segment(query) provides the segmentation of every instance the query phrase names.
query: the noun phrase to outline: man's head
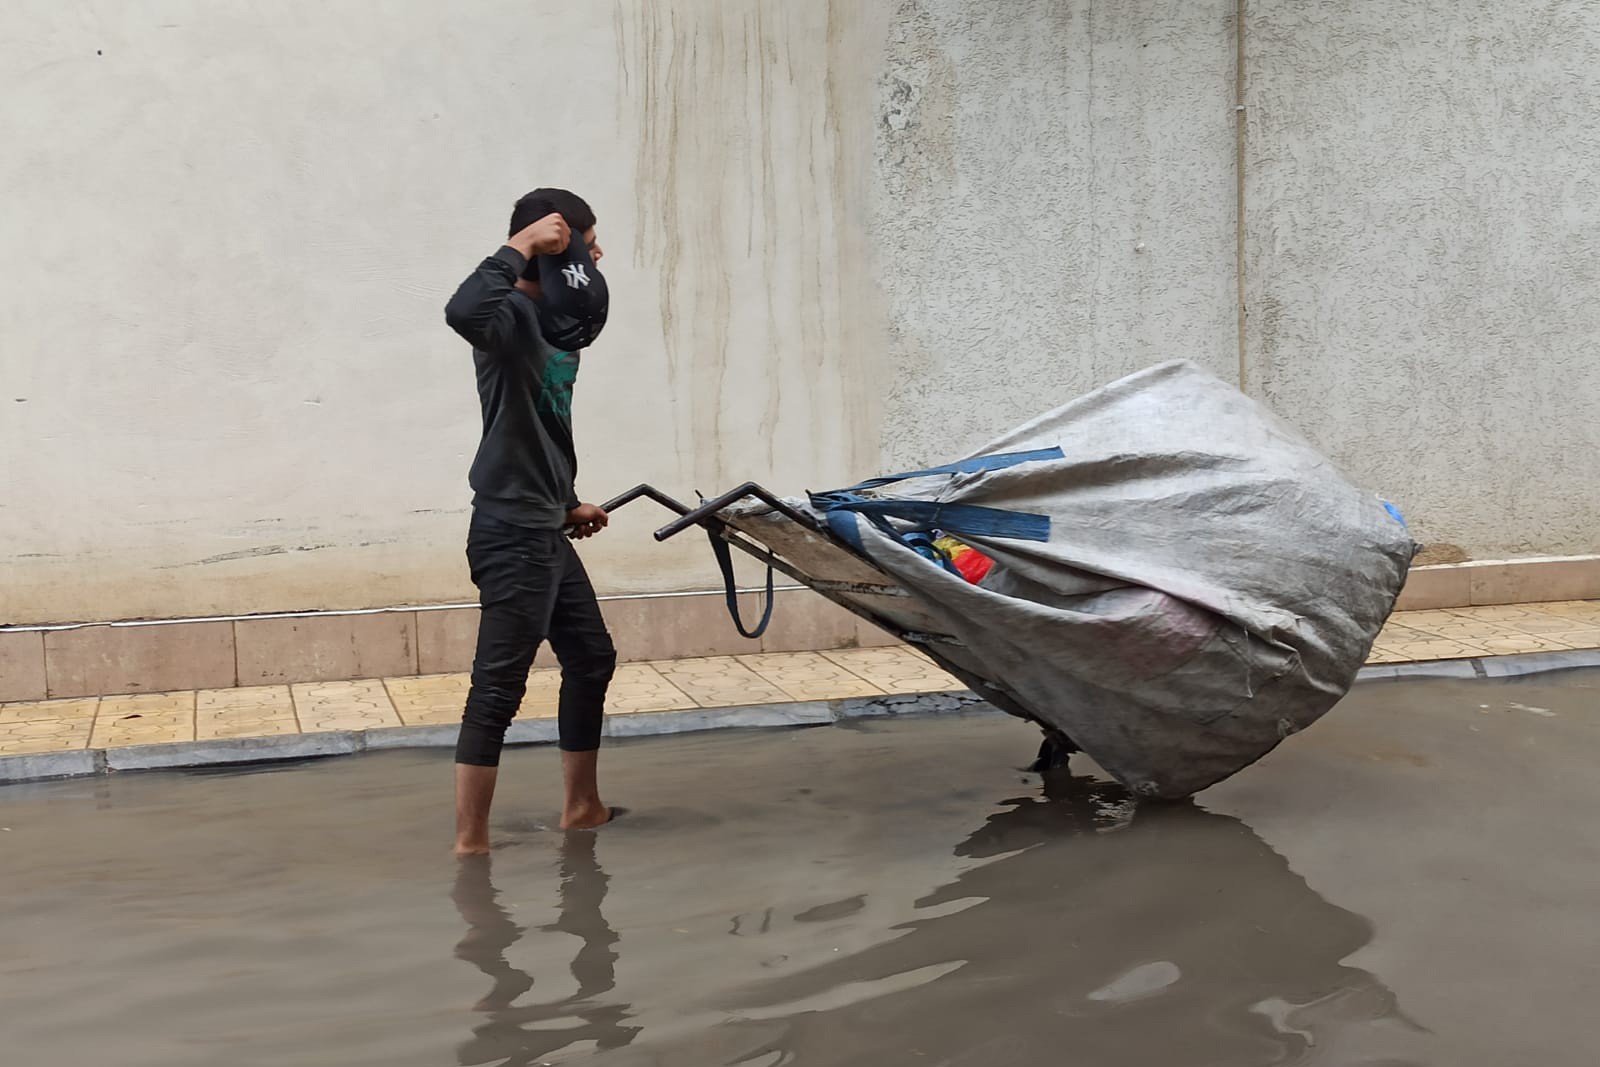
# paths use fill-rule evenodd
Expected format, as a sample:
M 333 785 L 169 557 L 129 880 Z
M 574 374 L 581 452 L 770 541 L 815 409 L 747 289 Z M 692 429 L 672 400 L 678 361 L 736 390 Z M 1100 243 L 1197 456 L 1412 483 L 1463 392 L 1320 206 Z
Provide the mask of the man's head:
M 546 341 L 566 351 L 576 351 L 591 345 L 604 326 L 608 315 L 609 289 L 597 266 L 603 255 L 595 234 L 595 215 L 587 203 L 571 191 L 543 187 L 525 195 L 515 205 L 509 225 L 509 240 L 529 259 L 515 287 L 533 300 L 538 313 L 540 331 Z M 561 217 L 565 225 L 556 223 L 553 216 Z
M 583 199 L 571 191 L 555 188 L 540 188 L 528 193 L 518 200 L 511 215 L 508 236 L 514 235 L 540 219 L 552 213 L 560 214 L 574 234 L 581 234 L 593 260 L 597 265 L 604 254 L 598 243 L 595 231 L 596 219 L 594 212 Z M 537 277 L 530 264 L 530 277 Z

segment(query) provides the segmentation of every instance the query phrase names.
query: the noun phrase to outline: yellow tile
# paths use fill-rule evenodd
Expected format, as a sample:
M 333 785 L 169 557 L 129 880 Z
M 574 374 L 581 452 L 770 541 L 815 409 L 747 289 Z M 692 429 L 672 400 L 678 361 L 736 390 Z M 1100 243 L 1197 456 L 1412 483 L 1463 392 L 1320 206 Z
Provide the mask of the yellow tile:
M 1415 611 L 1397 612 L 1391 618 L 1392 623 L 1409 629 L 1426 630 L 1435 624 L 1460 621 L 1461 617 L 1450 610 L 1439 609 Z
M 196 711 L 196 723 L 222 724 L 239 721 L 263 721 L 280 719 L 292 723 L 296 721 L 292 704 L 281 704 L 241 705 L 234 708 Z
M 632 663 L 619 666 L 608 693 L 607 713 L 620 714 L 687 709 L 697 707 L 696 702 L 684 692 L 675 686 L 654 666 L 644 663 Z
M 196 740 L 251 736 L 271 736 L 298 733 L 299 729 L 289 688 L 285 686 L 200 690 L 196 695 Z
M 93 724 L 91 719 L 71 719 L 35 720 L 0 724 L 0 754 L 20 754 L 36 752 L 82 749 L 87 746 Z
M 1585 618 L 1600 619 L 1600 601 L 1566 601 L 1562 602 L 1548 602 L 1540 603 L 1534 606 L 1540 614 L 1570 616 Z
M 76 736 L 41 736 L 13 737 L 0 732 L 0 755 L 19 755 L 44 752 L 75 750 L 81 750 L 87 747 L 88 732 L 84 731 Z
M 448 673 L 443 674 L 385 679 L 385 683 L 392 696 L 403 693 L 410 697 L 441 698 L 452 698 L 464 695 L 470 686 L 470 673 Z
M 1401 653 L 1375 646 L 1366 662 L 1373 664 L 1380 664 L 1404 662 L 1407 658 Z
M 197 739 L 205 740 L 246 737 L 292 735 L 300 732 L 294 718 L 267 718 L 263 719 L 240 719 L 220 720 L 208 723 L 203 718 L 197 722 Z
M 1422 629 L 1411 626 L 1401 625 L 1391 621 L 1383 627 L 1377 639 L 1378 643 L 1391 645 L 1400 641 L 1428 639 L 1428 632 Z
M 1450 623 L 1439 623 L 1428 626 L 1422 634 L 1422 639 L 1442 639 L 1475 643 L 1479 640 L 1515 632 L 1507 622 L 1487 621 L 1462 618 Z M 1400 642 L 1389 642 L 1395 644 Z
M 883 690 L 847 670 L 820 654 L 813 652 L 757 654 L 738 657 L 739 661 L 797 701 L 824 700 L 881 695 Z
M 66 721 L 82 721 L 92 723 L 99 703 L 99 698 L 43 701 L 39 702 L 22 702 L 0 705 L 0 724 L 41 720 Z
M 98 717 L 102 720 L 109 716 L 116 717 L 131 715 L 151 716 L 160 715 L 178 716 L 192 714 L 196 706 L 197 694 L 196 691 L 133 694 L 101 697 Z
M 558 706 L 560 673 L 558 668 L 542 668 L 530 672 L 527 690 L 516 717 L 526 719 L 539 719 L 556 717 Z
M 909 693 L 950 691 L 966 688 L 962 683 L 939 668 L 919 653 L 904 647 L 840 650 L 823 653 L 829 660 L 889 693 Z
M 465 674 L 447 674 L 412 678 L 391 678 L 384 681 L 392 703 L 405 725 L 435 724 L 460 720 L 470 686 L 470 676 Z
M 1533 605 L 1481 605 L 1470 607 L 1449 609 L 1449 613 L 1473 620 L 1501 622 L 1529 617 L 1538 613 Z
M 788 695 L 731 656 L 661 662 L 653 665 L 667 681 L 703 707 L 720 707 L 789 702 Z
M 195 694 L 197 714 L 226 714 L 248 708 L 266 708 L 292 716 L 294 709 L 289 687 L 283 685 L 201 690 Z
M 97 748 L 195 740 L 195 691 L 175 693 L 160 693 L 107 697 L 101 699 L 89 746 Z
M 83 720 L 38 720 L 0 725 L 0 735 L 14 738 L 56 736 L 67 736 L 88 733 L 92 724 Z
M 378 727 L 403 725 L 380 679 L 354 681 L 305 683 L 291 686 L 297 716 L 302 732 L 337 730 L 361 730 Z
M 1570 647 L 1551 637 L 1532 634 L 1512 634 L 1482 640 L 1475 643 L 1491 654 L 1504 655 L 1543 651 L 1566 650 Z
M 84 746 L 59 739 L 13 741 L 0 737 L 0 756 L 23 755 L 52 751 L 75 750 Z
M 401 711 L 400 716 L 404 725 L 411 726 L 434 725 L 448 725 L 458 723 L 463 719 L 464 704 L 456 704 L 448 707 L 412 708 Z
M 1439 639 L 1402 643 L 1385 650 L 1401 657 L 1403 662 L 1414 662 L 1450 659 L 1471 658 L 1485 654 L 1483 649 L 1458 642 Z
M 1594 628 L 1555 635 L 1553 640 L 1569 649 L 1583 649 L 1600 648 L 1600 628 Z
M 1592 621 L 1583 616 L 1538 613 L 1521 619 L 1507 621 L 1504 625 L 1509 629 L 1520 633 L 1537 634 L 1559 634 L 1593 628 L 1600 624 L 1600 617 Z

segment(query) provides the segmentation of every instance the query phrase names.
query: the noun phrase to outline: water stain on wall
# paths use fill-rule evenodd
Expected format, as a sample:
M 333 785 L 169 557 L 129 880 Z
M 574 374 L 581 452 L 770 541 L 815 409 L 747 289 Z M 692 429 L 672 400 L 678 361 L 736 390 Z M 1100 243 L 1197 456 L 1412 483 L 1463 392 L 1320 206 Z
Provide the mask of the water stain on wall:
M 798 5 L 770 0 L 715 5 L 617 0 L 614 11 L 621 128 L 636 137 L 636 257 L 657 272 L 662 333 L 676 402 L 688 405 L 675 421 L 678 451 L 694 481 L 718 484 L 800 470 L 820 476 L 870 470 L 877 462 L 877 368 L 881 360 L 881 303 L 864 231 L 872 148 L 873 78 L 882 47 L 885 16 L 844 3 Z

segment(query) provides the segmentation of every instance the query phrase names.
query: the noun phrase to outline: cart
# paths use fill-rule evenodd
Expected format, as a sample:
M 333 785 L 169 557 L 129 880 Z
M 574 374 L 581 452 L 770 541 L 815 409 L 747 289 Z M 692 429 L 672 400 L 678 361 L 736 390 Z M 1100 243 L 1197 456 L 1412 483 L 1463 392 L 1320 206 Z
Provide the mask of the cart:
M 900 585 L 858 550 L 838 537 L 818 517 L 785 501 L 756 482 L 748 482 L 724 494 L 690 507 L 647 483 L 637 486 L 601 505 L 609 514 L 639 499 L 650 499 L 678 516 L 653 534 L 660 543 L 698 526 L 707 533 L 724 579 L 727 605 L 737 631 L 746 638 L 759 638 L 771 620 L 775 573 L 781 573 L 914 648 L 969 687 L 974 694 L 1003 711 L 1037 725 L 1045 735 L 1033 770 L 1042 771 L 1061 766 L 1078 747 L 1062 730 L 1048 723 L 1000 680 L 989 675 L 979 657 L 956 637 L 943 632 L 918 596 Z M 740 615 L 730 548 L 736 548 L 767 566 L 765 609 L 762 618 L 750 627 Z
M 738 618 L 731 563 L 733 548 L 750 555 L 781 573 L 914 647 L 995 707 L 1040 726 L 1045 736 L 1038 769 L 1046 770 L 1080 749 L 1136 795 L 1172 799 L 1189 796 L 1242 770 L 1318 720 L 1348 692 L 1399 595 L 1416 548 L 1397 507 L 1349 482 L 1326 457 L 1274 414 L 1194 363 L 1178 360 L 1145 369 L 1029 421 L 954 462 L 787 501 L 752 482 L 692 508 L 644 484 L 608 503 L 611 510 L 647 496 L 676 514 L 655 536 L 662 541 L 697 525 L 709 534 L 728 586 L 728 600 L 741 634 L 758 635 L 773 609 L 753 628 Z M 968 548 L 990 559 L 989 570 L 975 580 L 960 569 Z

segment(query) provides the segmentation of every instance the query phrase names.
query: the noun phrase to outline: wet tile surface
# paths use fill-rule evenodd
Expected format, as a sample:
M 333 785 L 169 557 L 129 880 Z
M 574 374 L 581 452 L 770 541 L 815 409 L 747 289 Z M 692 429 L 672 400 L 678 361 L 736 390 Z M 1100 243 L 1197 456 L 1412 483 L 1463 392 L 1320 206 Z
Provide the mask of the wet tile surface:
M 882 695 L 884 690 L 818 652 L 781 654 L 762 654 L 739 657 L 739 661 L 767 681 L 781 689 L 793 700 L 806 701 Z
M 26 702 L 0 705 L 0 725 L 42 720 L 83 721 L 92 724 L 100 701 L 98 697 L 76 699 Z
M 1567 649 L 1574 650 L 1600 648 L 1600 623 L 1596 628 L 1576 631 L 1555 635 L 1555 641 Z
M 622 714 L 694 708 L 695 703 L 686 693 L 670 682 L 664 674 L 653 665 L 645 663 L 620 664 L 608 695 L 607 714 Z
M 519 719 L 553 718 L 557 715 L 559 694 L 560 673 L 558 668 L 538 668 L 530 673 L 526 692 L 517 715 Z
M 1600 601 L 1567 601 L 1545 603 L 1529 606 L 1542 615 L 1558 615 L 1579 617 L 1595 621 L 1600 627 Z
M 387 678 L 384 684 L 393 705 L 402 722 L 407 726 L 447 724 L 460 721 L 470 683 L 470 675 L 463 673 L 450 673 L 407 678 Z
M 336 730 L 362 730 L 371 728 L 403 725 L 380 679 L 337 682 L 305 683 L 291 686 L 296 713 L 302 733 Z
M 103 697 L 100 701 L 89 746 L 97 748 L 190 741 L 195 739 L 196 692 L 176 692 Z
M 873 649 L 851 649 L 822 653 L 833 663 L 887 693 L 939 692 L 965 689 L 964 685 L 921 655 L 907 648 L 897 646 Z
M 203 690 L 196 693 L 195 724 L 196 740 L 295 734 L 300 730 L 289 686 L 269 686 L 232 689 Z
M 83 749 L 87 748 L 99 703 L 98 697 L 80 700 L 33 702 L 0 706 L 0 756 Z
M 465 672 L 419 676 L 288 684 L 0 704 L 0 756 L 170 742 L 456 723 L 460 718 L 471 679 Z M 614 715 L 962 689 L 963 685 L 910 647 L 890 645 L 819 652 L 766 652 L 737 656 L 621 664 L 612 685 L 606 710 Z M 1376 640 L 1369 662 L 1381 664 L 1600 648 L 1600 601 L 1560 602 L 1396 613 Z M 559 669 L 542 667 L 532 671 L 519 718 L 551 718 L 557 714 L 560 680 Z
M 789 702 L 793 698 L 732 656 L 674 661 L 657 664 L 663 677 L 702 707 L 722 707 Z

